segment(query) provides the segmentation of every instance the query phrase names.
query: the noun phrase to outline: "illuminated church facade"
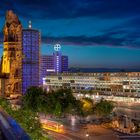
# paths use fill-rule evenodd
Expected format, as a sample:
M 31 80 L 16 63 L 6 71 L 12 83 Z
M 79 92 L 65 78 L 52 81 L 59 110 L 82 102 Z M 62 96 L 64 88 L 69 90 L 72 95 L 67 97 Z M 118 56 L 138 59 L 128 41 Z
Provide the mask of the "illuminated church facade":
M 25 93 L 27 89 L 31 86 L 38 86 L 39 84 L 39 69 L 40 39 L 40 35 L 39 31 L 30 29 L 24 30 L 22 29 L 22 25 L 17 16 L 17 15 L 12 12 L 14 11 L 8 10 L 6 14 L 6 18 L 5 23 L 3 29 L 4 38 L 3 47 L 3 52 L 1 60 L 0 77 L 0 96 L 7 96 L 7 97 L 11 95 L 21 95 Z M 28 59 L 29 54 L 31 57 L 32 55 L 31 59 Z M 27 36 L 30 35 L 30 37 Z
M 8 96 L 12 94 L 21 94 L 22 84 L 22 26 L 17 16 L 10 10 L 11 11 L 7 11 L 6 15 L 6 19 L 5 24 L 3 29 L 4 37 L 4 43 L 3 45 L 4 47 L 2 59 L 2 64 L 1 71 L 2 75 L 6 75 L 5 86 L 5 95 Z

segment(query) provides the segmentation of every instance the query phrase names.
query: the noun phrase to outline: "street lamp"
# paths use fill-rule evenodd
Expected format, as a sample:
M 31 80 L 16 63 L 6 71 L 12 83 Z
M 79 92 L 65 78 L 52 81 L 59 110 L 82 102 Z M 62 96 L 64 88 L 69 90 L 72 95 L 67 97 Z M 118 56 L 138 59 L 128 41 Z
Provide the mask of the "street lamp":
M 89 140 L 89 135 L 90 134 L 86 133 L 86 136 L 88 140 Z

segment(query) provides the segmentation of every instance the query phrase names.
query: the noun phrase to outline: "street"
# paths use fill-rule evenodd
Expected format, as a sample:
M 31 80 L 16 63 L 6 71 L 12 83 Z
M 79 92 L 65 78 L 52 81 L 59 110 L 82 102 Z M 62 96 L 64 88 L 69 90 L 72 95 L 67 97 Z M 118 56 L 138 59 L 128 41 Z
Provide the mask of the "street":
M 89 124 L 85 126 L 78 126 L 78 128 L 75 128 L 75 130 L 71 127 L 67 128 L 69 127 L 65 128 L 65 130 L 63 134 L 62 134 L 51 131 L 48 132 L 49 136 L 55 140 L 118 140 L 117 136 L 116 136 L 115 132 L 112 131 L 112 130 L 105 128 L 100 125 L 93 125 Z

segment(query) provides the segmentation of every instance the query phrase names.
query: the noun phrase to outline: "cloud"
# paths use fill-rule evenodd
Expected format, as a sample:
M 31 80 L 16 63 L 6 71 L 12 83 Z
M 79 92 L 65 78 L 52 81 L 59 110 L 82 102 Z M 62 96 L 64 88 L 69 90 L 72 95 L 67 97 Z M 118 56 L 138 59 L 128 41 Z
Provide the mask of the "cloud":
M 86 46 L 94 47 L 95 46 L 105 46 L 121 48 L 122 47 L 127 48 L 140 49 L 140 32 L 138 31 L 132 31 L 130 32 L 129 30 L 116 28 L 116 30 L 109 31 L 105 31 L 102 35 L 92 36 L 81 35 L 79 36 L 54 36 L 42 35 L 42 43 L 48 44 L 52 44 L 59 43 L 65 45 L 81 46 L 85 47 Z M 0 31 L 0 42 L 2 42 L 3 35 Z
M 140 31 L 139 27 L 140 23 L 140 1 L 138 0 L 130 1 L 132 0 L 66 0 L 26 0 L 16 0 L 12 1 L 6 0 L 2 0 L 0 3 L 0 16 L 5 15 L 5 10 L 12 9 L 18 16 L 26 18 L 35 19 L 39 21 L 40 18 L 43 23 L 43 20 L 45 24 L 39 23 L 42 27 L 46 28 L 47 24 L 47 20 L 51 20 L 56 21 L 54 24 L 57 30 L 58 23 L 58 19 L 70 19 L 69 21 L 76 19 L 80 21 L 79 19 L 85 17 L 89 18 L 89 21 L 87 23 L 83 22 L 81 24 L 77 22 L 72 24 L 71 21 L 65 28 L 61 27 L 57 32 L 62 33 L 62 34 L 58 36 L 54 29 L 51 29 L 52 35 L 46 36 L 46 31 L 43 31 L 42 34 L 43 35 L 42 40 L 45 43 L 53 43 L 58 42 L 66 44 L 71 44 L 79 46 L 85 46 L 90 45 L 88 46 L 101 45 L 106 45 L 114 47 L 123 47 L 140 48 Z M 120 19 L 126 21 L 123 23 L 117 23 L 118 25 L 112 27 L 114 19 Z M 94 25 L 99 29 L 94 29 L 95 27 L 89 27 L 89 23 Z M 89 17 L 93 17 L 97 20 L 92 21 Z M 94 30 L 92 35 L 87 34 L 91 31 Z M 104 19 L 108 19 L 111 20 L 105 23 Z M 95 30 L 100 34 L 101 35 L 95 35 Z M 128 17 L 129 19 L 128 21 L 124 20 Z M 72 26 L 76 28 L 68 28 L 72 25 Z M 105 25 L 110 25 L 106 28 Z M 80 29 L 85 27 L 85 30 Z M 2 36 L 0 33 L 0 38 Z M 59 22 L 59 26 L 61 26 L 60 24 Z M 70 31 L 73 30 L 73 32 Z M 78 31 L 79 28 L 79 33 Z
M 49 36 L 45 37 L 47 36 L 42 37 L 42 42 L 46 44 L 53 44 L 58 43 L 67 45 L 84 46 L 92 46 L 90 47 L 99 46 L 104 46 L 119 47 L 132 48 L 136 49 L 140 49 L 140 43 L 139 39 L 137 42 L 135 39 L 131 39 L 130 41 L 130 39 L 120 38 L 114 38 L 110 36 L 104 35 L 102 36 L 94 36 L 90 37 L 84 36 L 75 36 L 59 37 L 53 37 Z M 134 43 L 135 41 L 135 45 Z
M 126 16 L 132 16 L 135 14 L 139 15 L 140 11 L 139 4 L 140 6 L 140 1 L 138 0 L 133 1 L 129 0 L 81 0 L 41 0 L 43 1 L 37 0 L 16 0 L 12 1 L 6 0 L 2 0 L 4 1 L 0 2 L 1 7 L 0 5 L 1 10 L 13 9 L 18 14 L 22 15 L 23 16 L 41 19 L 45 18 L 48 19 L 53 19 L 68 18 L 85 17 L 89 17 L 110 18 L 118 18 Z

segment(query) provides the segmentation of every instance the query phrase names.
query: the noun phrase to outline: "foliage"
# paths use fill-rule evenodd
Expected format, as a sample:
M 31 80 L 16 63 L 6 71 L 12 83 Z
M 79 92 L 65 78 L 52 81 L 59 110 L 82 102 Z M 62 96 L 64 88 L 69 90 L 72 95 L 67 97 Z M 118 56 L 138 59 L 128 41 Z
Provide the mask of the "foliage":
M 27 133 L 33 138 L 31 139 L 40 139 L 42 137 L 41 130 L 41 126 L 39 121 L 38 118 L 37 114 L 29 110 L 22 109 L 15 111 L 14 112 L 14 113 L 10 115 L 22 126 L 20 127 L 24 128 Z
M 61 104 L 58 102 L 57 101 L 53 115 L 54 114 L 56 116 L 60 117 L 62 113 L 61 108 Z
M 54 114 L 56 116 L 61 116 L 61 115 L 66 113 L 75 114 L 81 113 L 81 102 L 77 100 L 76 99 L 73 95 L 71 90 L 69 89 L 60 89 L 56 91 L 52 91 L 48 93 L 44 92 L 42 88 L 38 87 L 30 87 L 27 91 L 23 98 L 23 102 L 24 108 L 27 108 L 35 112 L 42 112 L 48 114 Z
M 61 89 L 56 91 L 52 91 L 48 93 L 44 92 L 42 88 L 36 87 L 32 87 L 27 90 L 27 92 L 23 98 L 23 106 L 21 109 L 17 110 L 12 110 L 11 107 L 8 102 L 4 99 L 0 99 L 0 106 L 21 125 L 22 128 L 30 135 L 33 140 L 43 140 L 47 139 L 42 136 L 41 131 L 41 127 L 38 118 L 38 112 L 42 112 L 46 113 L 53 114 L 58 117 L 66 113 L 75 115 L 75 114 L 84 116 L 89 115 L 95 113 L 100 116 L 105 116 L 109 115 L 112 111 L 114 107 L 113 103 L 110 101 L 103 100 L 103 99 L 99 102 L 94 104 L 92 100 L 88 98 L 84 98 L 81 100 L 76 100 L 76 99 L 73 95 L 71 90 L 69 89 Z
M 27 92 L 23 98 L 23 101 L 24 107 L 29 109 L 35 112 L 42 112 L 48 114 L 53 114 L 58 117 L 59 117 L 63 114 L 67 114 L 65 113 L 76 115 L 74 114 L 85 116 L 89 115 L 94 113 L 100 116 L 104 116 L 109 115 L 112 111 L 114 107 L 113 103 L 109 101 L 103 100 L 102 100 L 98 103 L 94 104 L 92 100 L 89 98 L 84 98 L 79 101 L 80 100 L 76 100 L 76 99 L 73 95 L 71 90 L 69 89 L 60 89 L 56 91 L 52 91 L 48 93 L 44 92 L 42 88 L 38 87 L 32 87 L 28 89 Z
M 84 98 L 80 101 L 82 102 L 82 107 L 83 115 L 86 116 L 94 113 L 93 110 L 94 105 L 92 99 L 88 98 Z
M 4 109 L 7 113 L 8 114 L 17 121 L 20 125 L 29 135 L 32 139 L 33 140 L 48 140 L 48 138 L 42 136 L 41 130 L 41 126 L 39 122 L 37 113 L 32 111 L 25 108 L 24 109 L 22 108 L 18 110 L 12 110 L 11 106 L 10 105 L 7 101 L 8 100 L 2 99 L 0 99 L 0 107 Z
M 113 102 L 102 99 L 101 101 L 95 104 L 95 111 L 97 115 L 102 116 L 106 116 L 110 115 L 110 114 L 113 110 L 114 107 Z
M 87 91 L 89 92 L 87 94 L 91 95 L 95 95 L 99 92 L 96 90 L 91 89 Z
M 10 104 L 8 103 L 6 99 L 2 98 L 0 98 L 0 107 L 3 108 L 8 112 L 12 112 Z
M 33 86 L 35 87 L 30 87 L 27 91 L 25 95 L 23 97 L 23 104 L 24 108 L 27 108 L 35 112 L 39 112 L 44 111 L 46 102 L 45 101 L 45 96 L 46 98 L 45 94 L 46 94 L 44 90 L 43 92 L 43 89 L 39 87 L 37 87 Z
M 53 110 L 59 109 L 59 112 L 61 112 L 60 114 L 68 113 L 73 114 L 75 114 L 79 112 L 80 111 L 78 111 L 80 107 L 79 108 L 80 104 L 79 101 L 77 101 L 75 97 L 73 95 L 71 90 L 69 89 L 60 89 L 56 91 L 51 91 L 51 92 L 47 94 L 47 99 L 46 97 L 48 106 L 47 108 L 49 113 L 51 113 L 55 115 L 57 115 L 54 113 L 57 113 Z

